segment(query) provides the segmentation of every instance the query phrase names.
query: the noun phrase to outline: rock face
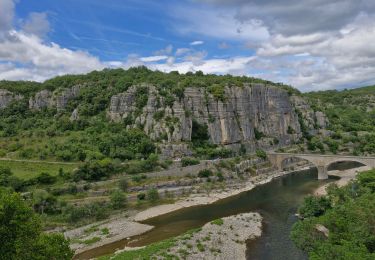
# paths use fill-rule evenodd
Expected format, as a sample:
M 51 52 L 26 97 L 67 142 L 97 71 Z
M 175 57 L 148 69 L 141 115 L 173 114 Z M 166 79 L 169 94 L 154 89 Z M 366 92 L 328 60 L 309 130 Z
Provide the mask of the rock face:
M 137 87 L 132 87 L 125 92 L 112 97 L 107 116 L 112 120 L 118 122 L 125 119 L 131 119 L 128 127 L 142 127 L 146 133 L 154 140 L 159 140 L 169 143 L 179 143 L 192 140 L 193 120 L 202 125 L 207 125 L 211 143 L 228 146 L 238 149 L 242 143 L 248 150 L 253 150 L 258 147 L 269 148 L 277 138 L 277 144 L 285 145 L 297 140 L 301 135 L 301 131 L 298 116 L 287 92 L 277 87 L 260 84 L 254 84 L 241 87 L 226 87 L 223 101 L 217 99 L 204 88 L 186 88 L 181 99 L 176 97 L 172 106 L 167 106 L 164 97 L 160 95 L 155 87 L 143 85 L 148 89 L 148 97 L 147 104 L 141 109 L 137 108 Z M 296 97 L 297 105 L 304 106 L 304 112 L 309 120 L 311 112 L 314 117 L 314 112 L 304 103 Z M 315 125 L 312 120 L 311 128 Z
M 79 120 L 79 112 L 77 107 L 72 113 L 70 117 L 70 120 L 71 122 Z
M 291 96 L 291 101 L 298 112 L 299 111 L 302 115 L 304 120 L 307 127 L 310 129 L 318 128 L 323 129 L 327 127 L 329 123 L 328 119 L 324 113 L 320 111 L 318 111 L 314 112 L 312 108 L 310 106 L 306 101 L 306 100 L 299 96 Z
M 59 111 L 64 110 L 69 100 L 76 98 L 79 94 L 80 90 L 82 86 L 81 85 L 77 85 L 70 88 L 69 88 L 52 92 L 48 90 L 43 90 L 35 94 L 35 96 L 30 98 L 29 101 L 29 107 L 30 109 L 39 110 L 43 108 L 55 108 Z
M 10 103 L 16 100 L 19 100 L 23 98 L 23 96 L 21 95 L 17 95 L 9 91 L 4 89 L 0 89 L 0 109 L 6 108 Z

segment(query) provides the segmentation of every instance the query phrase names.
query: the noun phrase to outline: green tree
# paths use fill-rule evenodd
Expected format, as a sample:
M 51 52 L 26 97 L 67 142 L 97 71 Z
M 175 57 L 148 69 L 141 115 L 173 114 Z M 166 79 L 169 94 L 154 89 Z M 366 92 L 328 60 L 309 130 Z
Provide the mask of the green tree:
M 1 189 L 0 192 L 0 253 L 1 251 L 0 259 L 38 259 L 43 260 L 56 259 L 71 259 L 73 255 L 68 243 L 62 235 L 56 234 L 42 234 L 41 223 L 39 218 L 33 211 L 22 199 L 18 193 L 11 192 L 7 190 Z
M 153 188 L 152 188 L 148 190 L 147 195 L 147 199 L 152 203 L 154 203 L 158 201 L 160 197 L 157 189 Z
M 129 186 L 129 182 L 128 182 L 127 178 L 124 177 L 120 179 L 119 183 L 119 187 L 123 192 L 127 192 Z
M 125 207 L 126 203 L 126 195 L 120 190 L 115 189 L 111 194 L 110 197 L 111 204 L 114 209 L 120 209 Z

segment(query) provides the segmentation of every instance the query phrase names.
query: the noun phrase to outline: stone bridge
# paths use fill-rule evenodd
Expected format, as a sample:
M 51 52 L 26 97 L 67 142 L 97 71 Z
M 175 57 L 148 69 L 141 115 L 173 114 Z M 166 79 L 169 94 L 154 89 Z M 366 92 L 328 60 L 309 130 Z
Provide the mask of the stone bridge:
M 291 158 L 298 158 L 306 160 L 310 162 L 315 165 L 318 170 L 318 179 L 327 179 L 328 177 L 327 170 L 330 164 L 337 162 L 350 161 L 357 162 L 370 167 L 375 168 L 375 157 L 359 156 L 330 155 L 310 154 L 304 154 L 284 153 L 268 152 L 267 155 L 270 162 L 276 167 L 280 170 L 282 170 L 282 165 L 285 160 Z

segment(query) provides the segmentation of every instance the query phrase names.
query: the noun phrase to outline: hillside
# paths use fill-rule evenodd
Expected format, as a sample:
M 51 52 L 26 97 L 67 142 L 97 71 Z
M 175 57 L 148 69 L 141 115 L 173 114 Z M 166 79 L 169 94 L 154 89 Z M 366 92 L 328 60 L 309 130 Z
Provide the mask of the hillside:
M 368 86 L 368 87 L 339 91 L 334 90 L 330 91 L 313 92 L 304 94 L 304 96 L 314 110 L 323 111 L 328 117 L 330 124 L 328 128 L 331 132 L 331 139 L 327 141 L 329 143 L 341 152 L 349 152 L 355 154 L 375 154 L 375 86 Z
M 291 87 L 254 78 L 210 75 L 204 75 L 200 72 L 187 74 L 154 72 L 141 67 L 127 70 L 105 70 L 84 75 L 66 76 L 54 78 L 43 83 L 25 82 L 0 82 L 0 155 L 12 158 L 70 161 L 83 161 L 108 158 L 124 160 L 147 159 L 150 154 L 158 152 L 164 158 L 191 155 L 204 155 L 211 158 L 228 156 L 232 152 L 254 152 L 257 148 L 267 149 L 292 144 L 300 139 L 303 131 L 325 126 L 324 117 L 320 115 L 321 126 L 315 126 L 316 116 L 303 99 L 299 97 L 299 92 Z M 301 127 L 301 121 L 307 122 Z

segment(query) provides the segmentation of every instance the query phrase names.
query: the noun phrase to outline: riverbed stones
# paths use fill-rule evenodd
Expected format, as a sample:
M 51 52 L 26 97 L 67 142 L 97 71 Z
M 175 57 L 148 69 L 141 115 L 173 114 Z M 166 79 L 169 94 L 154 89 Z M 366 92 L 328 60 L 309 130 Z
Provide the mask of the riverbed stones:
M 178 256 L 182 259 L 197 259 L 220 260 L 235 259 L 237 260 L 246 259 L 246 241 L 260 236 L 262 232 L 262 218 L 259 213 L 244 213 L 235 215 L 215 220 L 204 225 L 199 231 L 192 234 L 179 237 L 177 245 L 168 250 L 168 254 Z

